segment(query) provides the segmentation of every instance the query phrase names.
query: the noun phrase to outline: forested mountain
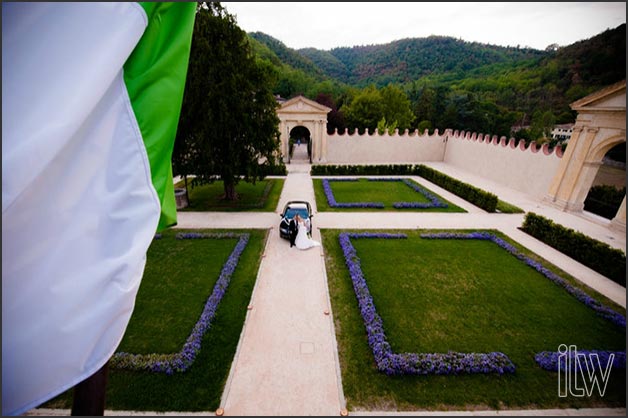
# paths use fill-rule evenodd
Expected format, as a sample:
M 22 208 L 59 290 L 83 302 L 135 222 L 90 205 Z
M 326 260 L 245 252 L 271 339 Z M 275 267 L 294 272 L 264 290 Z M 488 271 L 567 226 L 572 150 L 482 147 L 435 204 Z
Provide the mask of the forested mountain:
M 551 75 L 560 80 L 559 87 L 567 88 L 571 85 L 583 84 L 597 86 L 605 86 L 626 78 L 626 23 L 615 29 L 606 31 L 590 39 L 578 42 L 558 50 L 555 56 L 542 60 L 541 65 L 556 73 Z
M 485 67 L 480 67 L 464 73 L 445 73 L 423 78 L 420 82 L 424 85 L 447 86 L 453 90 L 472 93 L 479 99 L 491 101 L 498 105 L 522 112 L 530 118 L 535 111 L 551 111 L 559 123 L 571 122 L 575 116 L 568 107 L 570 103 L 608 85 L 626 78 L 626 25 L 623 24 L 614 29 L 606 31 L 596 36 L 553 51 L 548 51 L 543 58 L 536 60 L 519 61 L 510 65 L 497 64 Z
M 311 76 L 322 78 L 324 72 L 307 57 L 295 50 L 287 47 L 280 41 L 272 37 L 261 32 L 254 32 L 248 34 L 250 38 L 257 40 L 261 44 L 266 46 L 282 63 L 286 64 L 295 69 L 300 70 Z
M 298 52 L 309 59 L 320 68 L 325 75 L 331 78 L 347 83 L 353 77 L 347 65 L 329 51 L 321 50 L 314 48 L 306 48 L 304 49 L 299 49 Z
M 381 87 L 391 83 L 404 83 L 432 74 L 450 72 L 464 72 L 479 67 L 496 63 L 514 63 L 518 61 L 543 57 L 546 53 L 537 50 L 501 47 L 477 43 L 472 43 L 449 37 L 439 36 L 431 36 L 427 38 L 403 39 L 386 44 L 335 48 L 328 52 L 311 49 L 303 49 L 298 51 L 318 65 L 327 75 L 354 86 L 363 86 L 374 84 Z
M 534 139 L 543 136 L 543 125 L 573 122 L 576 114 L 568 107 L 570 103 L 594 91 L 626 78 L 626 24 L 621 25 L 591 38 L 563 47 L 549 47 L 545 51 L 514 47 L 504 47 L 468 42 L 449 37 L 436 36 L 395 41 L 388 44 L 337 48 L 327 51 L 311 48 L 296 50 L 286 47 L 282 42 L 262 33 L 248 34 L 258 59 L 266 61 L 276 68 L 278 77 L 274 92 L 286 98 L 300 93 L 336 109 L 341 121 L 349 109 L 354 98 L 359 97 L 366 102 L 377 102 L 377 89 L 392 85 L 400 87 L 399 93 L 407 97 L 414 117 L 411 127 L 460 129 L 508 136 L 512 125 L 534 125 L 534 132 L 528 133 Z M 350 129 L 370 127 L 353 112 L 346 123 Z

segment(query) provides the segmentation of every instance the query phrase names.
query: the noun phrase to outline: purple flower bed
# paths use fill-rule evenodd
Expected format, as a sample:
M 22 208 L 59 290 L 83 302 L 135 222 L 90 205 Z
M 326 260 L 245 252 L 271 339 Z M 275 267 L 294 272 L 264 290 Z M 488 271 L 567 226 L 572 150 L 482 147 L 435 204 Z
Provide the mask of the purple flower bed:
M 219 277 L 207 301 L 200 317 L 180 351 L 173 354 L 136 354 L 121 352 L 115 353 L 110 360 L 110 366 L 114 368 L 132 370 L 143 370 L 164 373 L 171 375 L 175 372 L 184 372 L 191 366 L 200 351 L 202 338 L 210 328 L 218 307 L 229 285 L 231 277 L 237 266 L 241 255 L 249 241 L 250 234 L 225 233 L 213 234 L 183 233 L 176 235 L 176 239 L 218 239 L 239 238 L 234 249 L 223 266 Z
M 583 291 L 572 286 L 559 276 L 543 266 L 542 264 L 526 256 L 518 251 L 515 247 L 501 239 L 487 232 L 474 232 L 472 233 L 451 233 L 421 234 L 421 238 L 430 239 L 471 239 L 488 240 L 493 242 L 529 266 L 537 271 L 556 284 L 564 288 L 568 293 L 606 319 L 618 326 L 622 328 L 626 328 L 626 318 L 588 295 Z
M 626 352 L 617 351 L 577 350 L 578 355 L 585 354 L 584 358 L 580 357 L 580 363 L 576 361 L 574 352 L 565 353 L 553 352 L 540 352 L 535 355 L 535 360 L 541 368 L 550 371 L 559 371 L 559 356 L 563 356 L 560 366 L 560 371 L 565 371 L 569 362 L 571 366 L 571 370 L 575 371 L 580 370 L 581 366 L 588 370 L 605 371 L 612 353 L 614 356 L 611 368 L 622 369 L 626 368 Z M 599 364 L 588 355 L 592 353 L 598 354 Z M 570 363 L 564 356 L 570 357 Z M 584 365 L 583 361 L 588 363 L 588 367 Z
M 440 200 L 439 198 L 416 183 L 407 179 L 395 178 L 370 178 L 367 180 L 372 181 L 397 182 L 402 182 L 415 191 L 421 194 L 430 201 L 429 203 L 423 202 L 397 202 L 393 203 L 393 207 L 398 209 L 409 208 L 445 208 L 449 206 Z
M 459 353 L 455 352 L 441 353 L 393 353 L 384 331 L 382 320 L 377 312 L 361 268 L 360 260 L 350 239 L 374 238 L 381 239 L 405 239 L 408 235 L 402 234 L 368 233 L 340 233 L 339 240 L 351 278 L 361 314 L 366 330 L 369 345 L 373 353 L 378 370 L 389 375 L 394 375 L 413 374 L 411 375 L 478 373 L 511 373 L 515 372 L 515 366 L 505 354 L 497 352 L 485 353 Z
M 322 182 L 323 187 L 327 200 L 329 206 L 333 208 L 384 208 L 384 204 L 380 202 L 359 202 L 341 203 L 337 202 L 335 198 L 332 190 L 330 184 L 331 181 L 359 181 L 356 179 L 323 179 Z

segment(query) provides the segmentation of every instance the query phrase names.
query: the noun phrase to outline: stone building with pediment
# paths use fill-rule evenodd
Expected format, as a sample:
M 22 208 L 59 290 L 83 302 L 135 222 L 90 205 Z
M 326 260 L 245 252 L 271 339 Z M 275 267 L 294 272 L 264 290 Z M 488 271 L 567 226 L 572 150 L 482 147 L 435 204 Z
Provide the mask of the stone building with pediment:
M 579 212 L 583 210 L 586 197 L 607 152 L 617 145 L 626 142 L 626 81 L 623 80 L 583 98 L 571 104 L 571 108 L 578 112 L 571 139 L 548 191 L 545 201 L 563 210 L 573 212 Z M 625 230 L 626 220 L 626 200 L 625 195 L 621 206 L 611 223 L 611 227 Z
M 281 152 L 286 162 L 290 162 L 289 141 L 290 137 L 295 128 L 302 127 L 308 130 L 311 150 L 310 158 L 311 162 L 325 162 L 323 157 L 326 153 L 327 121 L 327 115 L 332 109 L 302 96 L 297 96 L 283 103 L 277 111 L 280 123 Z

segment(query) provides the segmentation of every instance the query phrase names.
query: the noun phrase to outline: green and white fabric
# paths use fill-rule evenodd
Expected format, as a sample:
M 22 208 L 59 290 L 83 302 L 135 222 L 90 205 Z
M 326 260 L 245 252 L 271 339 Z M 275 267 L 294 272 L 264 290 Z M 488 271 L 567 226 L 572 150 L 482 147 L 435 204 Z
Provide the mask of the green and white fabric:
M 181 107 L 194 21 L 196 3 L 4 3 L 2 9 L 2 415 L 18 415 L 67 390 L 99 370 L 116 350 L 128 324 L 145 266 L 146 252 L 156 231 L 177 222 L 171 168 L 171 155 Z

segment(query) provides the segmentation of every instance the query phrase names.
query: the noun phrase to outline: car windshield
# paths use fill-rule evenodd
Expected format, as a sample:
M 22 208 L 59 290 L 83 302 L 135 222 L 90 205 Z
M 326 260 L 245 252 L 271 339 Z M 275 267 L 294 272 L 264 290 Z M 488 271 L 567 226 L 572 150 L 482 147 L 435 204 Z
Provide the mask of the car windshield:
M 306 208 L 288 208 L 286 211 L 285 216 L 288 220 L 289 219 L 293 218 L 296 214 L 299 214 L 301 218 L 305 219 L 309 218 L 309 214 Z

